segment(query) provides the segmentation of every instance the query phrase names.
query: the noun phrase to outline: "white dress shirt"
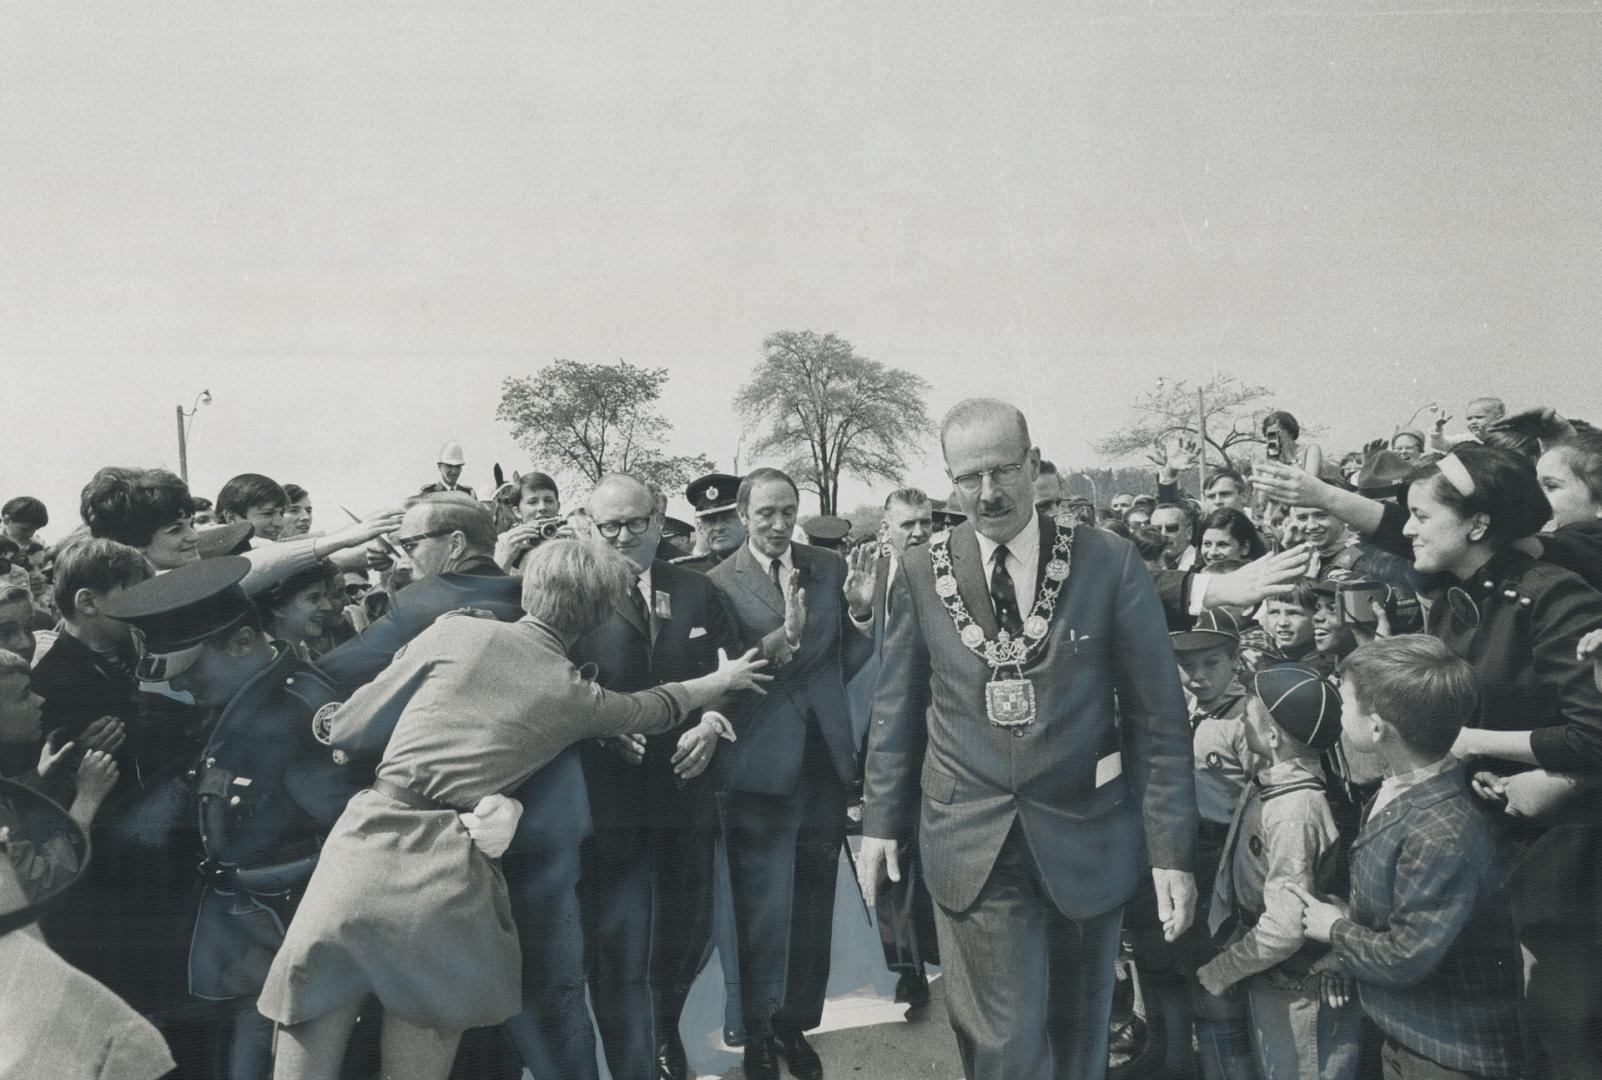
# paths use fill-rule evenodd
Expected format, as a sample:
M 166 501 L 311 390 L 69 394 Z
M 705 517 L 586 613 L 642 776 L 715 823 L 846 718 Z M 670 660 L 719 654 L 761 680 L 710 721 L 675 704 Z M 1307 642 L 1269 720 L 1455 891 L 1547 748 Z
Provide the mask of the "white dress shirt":
M 1012 538 L 1005 543 L 1008 553 L 1005 567 L 1012 578 L 1021 618 L 1027 620 L 1035 605 L 1038 571 L 1040 532 L 1037 518 L 1031 515 L 1024 527 Z M 995 553 L 1001 545 L 980 533 L 976 532 L 985 571 L 987 590 L 994 570 Z
M 779 585 L 781 594 L 787 589 L 791 578 L 795 571 L 793 556 L 793 544 L 787 544 L 783 552 L 778 558 L 780 562 Z M 753 542 L 748 541 L 748 547 L 752 556 L 756 561 L 763 574 L 771 579 L 772 575 L 770 567 L 774 558 L 759 550 Z
M 1430 764 L 1383 779 L 1367 813 L 1367 820 L 1374 820 L 1383 808 L 1409 789 L 1447 771 L 1457 764 L 1457 759 L 1450 754 Z

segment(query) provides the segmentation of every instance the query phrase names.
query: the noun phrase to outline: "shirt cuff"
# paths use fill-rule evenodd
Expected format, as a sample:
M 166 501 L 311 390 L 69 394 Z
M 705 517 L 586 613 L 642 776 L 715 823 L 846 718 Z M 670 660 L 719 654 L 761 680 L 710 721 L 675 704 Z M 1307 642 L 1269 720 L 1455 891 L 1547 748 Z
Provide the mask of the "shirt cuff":
M 1199 617 L 1205 609 L 1205 600 L 1212 575 L 1205 573 L 1196 573 L 1191 583 L 1190 599 L 1188 613 L 1193 617 Z

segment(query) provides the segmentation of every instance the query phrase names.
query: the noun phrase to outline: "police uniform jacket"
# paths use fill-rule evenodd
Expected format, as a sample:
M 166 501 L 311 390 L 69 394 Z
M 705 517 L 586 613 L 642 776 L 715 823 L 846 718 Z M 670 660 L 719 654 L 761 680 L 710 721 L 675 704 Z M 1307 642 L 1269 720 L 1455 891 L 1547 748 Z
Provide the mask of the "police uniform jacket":
M 218 1000 L 252 996 L 260 989 L 297 897 L 316 864 L 320 838 L 338 818 L 347 800 L 364 782 L 360 772 L 339 768 L 312 736 L 312 714 L 336 698 L 336 687 L 319 671 L 280 642 L 277 657 L 243 686 L 222 712 L 212 730 L 195 775 L 197 821 L 205 856 L 203 871 L 206 881 L 189 956 L 190 989 L 198 997 Z

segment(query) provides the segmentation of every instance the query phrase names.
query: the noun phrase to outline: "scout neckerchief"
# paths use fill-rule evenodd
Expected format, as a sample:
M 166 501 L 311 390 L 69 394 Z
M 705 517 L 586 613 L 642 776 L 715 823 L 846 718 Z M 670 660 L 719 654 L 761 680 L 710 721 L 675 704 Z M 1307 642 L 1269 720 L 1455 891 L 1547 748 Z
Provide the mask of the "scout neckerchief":
M 949 549 L 950 531 L 938 532 L 930 541 L 931 564 L 935 574 L 935 589 L 952 620 L 963 644 L 988 664 L 993 674 L 985 689 L 987 717 L 992 724 L 1006 728 L 1022 728 L 1035 720 L 1035 694 L 1033 684 L 1023 675 L 1023 667 L 1038 654 L 1048 632 L 1058 599 L 1070 572 L 1074 519 L 1065 512 L 1052 519 L 1055 526 L 1051 554 L 1041 581 L 1037 585 L 1037 598 L 1030 614 L 1023 621 L 1021 635 L 1014 637 L 1003 628 L 995 638 L 987 638 L 982 627 L 972 619 L 959 592 Z M 1003 677 L 1008 668 L 1016 673 L 1014 678 Z

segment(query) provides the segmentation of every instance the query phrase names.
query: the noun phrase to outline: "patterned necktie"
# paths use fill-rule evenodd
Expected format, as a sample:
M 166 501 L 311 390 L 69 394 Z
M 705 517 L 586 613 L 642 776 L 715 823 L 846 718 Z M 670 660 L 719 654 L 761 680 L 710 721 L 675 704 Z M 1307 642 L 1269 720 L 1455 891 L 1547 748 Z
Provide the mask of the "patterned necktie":
M 1013 579 L 1005 564 L 1009 554 L 1005 545 L 1000 545 L 995 549 L 990 588 L 998 624 L 1002 630 L 1015 637 L 1022 632 L 1022 622 Z
M 780 559 L 775 558 L 770 561 L 770 576 L 775 586 L 782 594 L 784 590 L 781 573 L 782 563 Z

